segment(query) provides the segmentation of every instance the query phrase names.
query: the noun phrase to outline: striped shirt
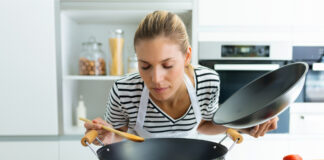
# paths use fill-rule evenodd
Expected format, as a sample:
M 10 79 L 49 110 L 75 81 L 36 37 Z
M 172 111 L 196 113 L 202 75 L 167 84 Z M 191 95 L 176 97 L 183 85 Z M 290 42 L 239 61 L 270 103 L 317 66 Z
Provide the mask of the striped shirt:
M 110 95 L 107 103 L 106 112 L 104 118 L 109 123 L 115 128 L 126 126 L 131 129 L 134 129 L 136 122 L 142 90 L 144 87 L 144 83 L 138 72 L 125 76 L 119 80 L 116 81 L 110 91 Z M 211 122 L 213 114 L 218 109 L 219 86 L 220 85 L 219 76 L 214 70 L 201 66 L 194 66 L 194 72 L 195 88 L 198 101 L 198 106 L 200 107 L 202 119 Z M 193 109 L 191 104 L 184 116 L 177 119 L 174 119 L 168 115 L 161 109 L 150 99 L 149 100 L 143 128 L 150 133 L 158 133 L 180 131 L 188 131 L 194 128 L 197 123 L 195 117 Z

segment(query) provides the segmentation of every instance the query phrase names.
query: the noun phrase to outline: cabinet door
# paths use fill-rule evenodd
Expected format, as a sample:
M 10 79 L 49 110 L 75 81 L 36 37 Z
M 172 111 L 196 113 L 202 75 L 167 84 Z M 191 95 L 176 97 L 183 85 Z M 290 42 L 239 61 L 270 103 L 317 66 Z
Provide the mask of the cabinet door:
M 198 0 L 198 20 L 199 26 L 256 26 L 290 26 L 291 24 L 292 8 L 293 0 L 284 0 L 286 1 L 278 0 L 246 0 L 242 1 L 232 0 Z
M 74 160 L 72 159 L 79 160 L 96 160 L 98 159 L 94 153 L 93 153 L 89 147 L 86 147 L 82 146 L 80 140 L 83 137 L 79 137 L 81 138 L 77 140 L 61 140 L 59 143 L 59 151 L 60 155 L 59 159 L 62 160 Z M 93 145 L 91 146 L 96 150 L 100 148 L 100 147 Z
M 1 21 L 0 30 L 0 76 L 1 80 L 0 87 L 0 135 L 58 135 L 57 91 L 55 45 L 54 0 L 35 0 L 31 1 L 21 0 L 0 0 L 0 17 Z
M 30 140 L 8 141 L 4 141 L 0 140 L 1 159 L 4 160 L 46 160 L 59 160 L 59 148 L 58 141 L 52 140 Z

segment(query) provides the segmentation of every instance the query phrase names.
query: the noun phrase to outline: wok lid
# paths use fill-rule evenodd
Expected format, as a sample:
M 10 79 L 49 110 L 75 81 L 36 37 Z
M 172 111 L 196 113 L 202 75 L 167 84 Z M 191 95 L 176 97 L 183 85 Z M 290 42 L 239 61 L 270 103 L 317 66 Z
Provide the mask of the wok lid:
M 308 70 L 308 64 L 301 62 L 295 63 L 284 66 L 278 69 L 267 73 L 246 85 L 240 89 L 224 102 L 215 113 L 213 117 L 213 122 L 216 124 L 224 125 L 231 128 L 241 129 L 242 128 L 248 128 L 262 123 L 276 116 L 285 110 L 289 104 L 295 101 L 302 89 L 305 81 L 305 77 Z

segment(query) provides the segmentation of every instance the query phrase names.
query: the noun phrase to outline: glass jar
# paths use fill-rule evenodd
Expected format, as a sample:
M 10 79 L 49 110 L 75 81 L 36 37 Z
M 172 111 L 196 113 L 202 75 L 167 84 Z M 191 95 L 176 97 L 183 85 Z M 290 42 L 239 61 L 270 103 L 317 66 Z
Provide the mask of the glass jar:
M 131 54 L 128 58 L 128 73 L 131 73 L 138 72 L 138 63 L 136 54 Z
M 88 67 L 89 63 L 88 59 L 91 58 L 87 56 L 89 56 L 89 43 L 87 42 L 83 42 L 82 45 L 82 49 L 80 53 L 79 64 L 79 74 L 82 75 L 89 75 Z
M 109 39 L 109 44 L 111 55 L 111 62 L 110 71 L 110 75 L 114 75 L 118 76 L 123 74 L 123 61 L 122 57 L 124 44 L 123 31 L 124 30 L 118 29 L 113 32 L 113 36 L 110 38 Z
M 104 52 L 101 50 L 101 46 L 102 44 L 93 40 L 90 42 L 86 43 L 86 47 L 84 48 L 87 48 L 85 53 L 81 52 L 79 62 L 79 69 L 80 75 L 106 75 L 106 65 Z

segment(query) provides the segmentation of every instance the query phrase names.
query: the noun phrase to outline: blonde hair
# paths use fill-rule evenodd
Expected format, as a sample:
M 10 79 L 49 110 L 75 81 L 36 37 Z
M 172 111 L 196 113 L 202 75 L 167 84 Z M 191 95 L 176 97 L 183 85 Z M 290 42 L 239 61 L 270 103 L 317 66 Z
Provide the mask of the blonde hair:
M 147 15 L 140 23 L 136 31 L 134 39 L 134 48 L 139 41 L 142 40 L 152 39 L 158 36 L 162 36 L 170 38 L 172 40 L 180 46 L 180 50 L 185 54 L 187 50 L 190 44 L 189 45 L 189 40 L 185 25 L 184 24 L 180 17 L 170 12 L 164 11 L 154 11 L 154 12 Z

